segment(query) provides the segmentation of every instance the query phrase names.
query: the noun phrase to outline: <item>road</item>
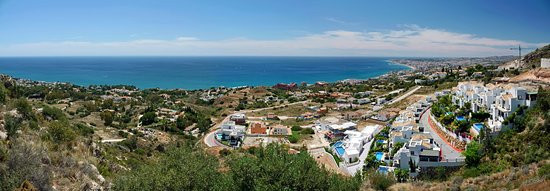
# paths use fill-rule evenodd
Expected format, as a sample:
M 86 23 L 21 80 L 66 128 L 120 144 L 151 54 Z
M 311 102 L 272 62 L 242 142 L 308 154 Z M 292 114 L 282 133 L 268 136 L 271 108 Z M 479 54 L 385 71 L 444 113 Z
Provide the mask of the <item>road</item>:
M 429 132 L 432 136 L 433 137 L 435 142 L 441 147 L 442 151 L 443 159 L 447 159 L 452 160 L 457 158 L 461 158 L 463 157 L 460 152 L 457 151 L 439 136 L 435 131 L 429 124 L 428 122 L 429 114 L 431 111 L 431 109 L 428 109 L 421 117 L 420 121 L 420 125 L 424 127 L 425 131 Z
M 244 113 L 244 114 L 252 112 L 256 112 L 271 109 L 288 106 L 294 105 L 307 103 L 309 101 L 305 100 L 307 101 L 303 101 L 286 104 L 281 105 L 257 109 L 249 110 L 234 111 L 233 113 L 224 118 L 221 122 L 216 124 L 211 128 L 209 134 L 208 132 L 204 138 L 203 137 L 203 142 L 209 147 L 215 147 L 219 146 L 224 147 L 230 148 L 229 147 L 218 142 L 215 138 L 215 133 L 221 126 L 223 124 L 228 121 L 229 121 L 231 115 L 237 113 Z
M 418 86 L 416 87 L 402 95 L 398 97 L 393 99 L 392 101 L 388 102 L 388 105 L 390 105 L 398 102 L 406 98 L 411 95 L 422 87 L 423 86 Z
M 374 137 L 385 127 L 382 126 L 378 126 L 378 127 L 374 132 L 372 136 L 373 138 L 367 143 L 363 146 L 363 152 L 361 153 L 359 157 L 359 161 L 356 165 L 348 166 L 346 168 L 348 172 L 348 174 L 352 175 L 352 176 L 363 169 L 365 159 L 366 159 L 370 150 L 371 146 L 374 141 Z

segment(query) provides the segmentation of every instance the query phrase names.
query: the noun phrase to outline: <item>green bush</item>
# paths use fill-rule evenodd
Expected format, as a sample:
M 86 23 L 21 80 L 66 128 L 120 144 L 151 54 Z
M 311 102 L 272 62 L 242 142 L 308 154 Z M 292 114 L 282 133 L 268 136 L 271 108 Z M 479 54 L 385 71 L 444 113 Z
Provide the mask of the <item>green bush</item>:
M 62 110 L 54 107 L 46 106 L 46 104 L 43 108 L 42 113 L 44 116 L 45 117 L 50 118 L 53 120 L 64 120 L 66 119 L 66 115 L 64 114 Z
M 388 190 L 389 187 L 396 183 L 395 179 L 391 176 L 390 175 L 386 175 L 379 173 L 375 172 L 377 173 L 370 173 L 372 174 L 368 177 L 371 185 L 375 190 L 384 190 L 382 191 Z
M 291 127 L 291 130 L 294 131 L 301 131 L 302 129 L 303 128 L 297 125 L 295 125 Z
M 140 120 L 144 126 L 152 124 L 156 122 L 156 116 L 155 112 L 146 112 L 140 119 Z
M 56 143 L 66 143 L 74 141 L 76 138 L 76 133 L 72 130 L 74 129 L 70 128 L 68 123 L 66 122 L 56 121 L 49 124 L 48 134 L 52 141 Z
M 301 131 L 302 134 L 314 134 L 315 133 L 313 129 L 311 128 L 303 128 Z
M 93 134 L 94 134 L 94 129 L 91 127 L 85 124 L 81 123 L 77 123 L 74 127 L 78 133 L 82 136 L 87 136 Z
M 545 179 L 550 179 L 550 164 L 546 163 L 548 164 L 543 164 L 540 168 L 539 166 L 538 172 L 538 176 Z
M 294 135 L 289 136 L 288 139 L 290 143 L 297 143 L 299 141 L 299 137 L 298 136 L 293 134 Z

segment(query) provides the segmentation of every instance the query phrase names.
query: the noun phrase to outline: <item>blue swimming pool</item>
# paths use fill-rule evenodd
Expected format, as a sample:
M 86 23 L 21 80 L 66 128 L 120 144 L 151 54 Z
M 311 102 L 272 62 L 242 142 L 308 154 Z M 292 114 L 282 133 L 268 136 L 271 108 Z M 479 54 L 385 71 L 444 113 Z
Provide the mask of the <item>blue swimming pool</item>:
M 377 140 L 377 143 L 384 143 L 384 140 Z
M 342 146 L 343 143 L 341 142 L 337 142 L 333 145 L 336 151 L 339 156 L 343 156 L 345 152 L 345 150 Z
M 343 156 L 345 151 L 345 149 L 344 148 L 340 146 L 341 147 L 335 147 L 335 149 L 337 153 L 339 156 Z
M 456 120 L 460 121 L 464 121 L 465 119 L 465 117 L 463 116 L 458 116 L 457 115 Z
M 380 166 L 378 169 L 379 174 L 380 173 L 387 174 L 388 172 L 388 168 L 384 166 Z
M 216 137 L 218 140 L 222 140 L 223 136 L 222 134 L 216 134 Z
M 479 133 L 481 129 L 485 127 L 484 126 L 482 123 L 477 123 L 473 124 L 474 129 L 476 129 Z
M 380 161 L 381 161 L 383 156 L 383 152 L 376 152 L 375 155 L 377 160 Z

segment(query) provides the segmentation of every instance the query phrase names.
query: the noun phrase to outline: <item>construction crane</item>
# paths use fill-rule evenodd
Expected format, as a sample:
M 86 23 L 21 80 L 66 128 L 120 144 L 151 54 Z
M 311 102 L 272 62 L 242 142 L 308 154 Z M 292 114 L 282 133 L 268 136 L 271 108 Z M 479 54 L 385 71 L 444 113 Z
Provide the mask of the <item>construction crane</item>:
M 519 55 L 518 60 L 518 64 L 521 64 L 522 56 L 521 51 L 524 50 L 535 49 L 533 48 L 522 48 L 521 45 L 517 45 L 519 46 L 516 48 L 510 48 L 510 50 L 518 50 L 518 57 Z

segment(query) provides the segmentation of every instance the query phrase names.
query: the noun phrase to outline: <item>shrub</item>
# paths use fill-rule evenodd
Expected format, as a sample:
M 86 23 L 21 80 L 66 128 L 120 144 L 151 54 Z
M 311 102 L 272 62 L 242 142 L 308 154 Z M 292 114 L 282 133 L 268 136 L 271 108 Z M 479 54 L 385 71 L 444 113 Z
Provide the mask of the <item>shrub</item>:
M 550 179 L 550 164 L 543 164 L 538 170 L 538 176 L 545 179 Z
M 76 138 L 76 133 L 70 128 L 68 123 L 66 122 L 56 121 L 51 123 L 50 122 L 50 127 L 48 130 L 48 134 L 51 140 L 55 142 L 56 143 L 66 143 L 74 141 Z
M 4 127 L 7 131 L 7 138 L 10 140 L 15 139 L 13 138 L 17 137 L 17 132 L 21 127 L 21 119 L 7 114 L 4 117 Z
M 301 131 L 302 134 L 314 134 L 315 133 L 313 129 L 311 128 L 303 128 Z
M 83 136 L 87 136 L 93 134 L 94 134 L 94 129 L 91 127 L 87 125 L 82 123 L 77 123 L 79 124 L 74 125 L 75 128 L 78 133 Z
M 388 175 L 386 175 L 379 173 L 371 173 L 370 177 L 369 175 L 369 180 L 372 187 L 373 188 L 376 190 L 388 190 L 388 188 L 394 184 L 395 184 L 395 181 L 393 177 Z
M 26 99 L 22 98 L 18 99 L 17 99 L 14 104 L 18 112 L 22 115 L 24 119 L 34 119 L 34 114 L 32 110 L 32 106 L 30 104 Z
M 7 156 L 7 161 L 1 165 L 0 172 L 0 190 L 13 190 L 27 180 L 40 190 L 51 190 L 51 171 L 48 166 L 43 164 L 42 160 L 48 157 L 44 148 L 34 146 L 24 142 L 19 142 L 15 141 Z
M 152 124 L 156 122 L 156 114 L 153 112 L 146 112 L 140 119 L 140 120 L 142 123 L 142 125 L 148 125 Z
M 291 130 L 294 131 L 300 131 L 303 129 L 300 127 L 301 126 L 295 125 L 291 127 Z
M 219 154 L 222 156 L 227 156 L 232 153 L 231 152 L 231 151 L 225 148 L 221 150 L 220 149 Z
M 299 140 L 298 136 L 297 136 L 293 134 L 294 135 L 289 136 L 288 139 L 290 143 L 297 143 Z
M 101 119 L 104 120 L 104 125 L 106 126 L 110 126 L 112 123 L 114 119 L 113 113 L 109 111 L 105 111 L 100 114 Z
M 53 120 L 62 120 L 66 119 L 66 117 L 62 110 L 57 108 L 48 106 L 44 106 L 42 112 L 42 113 L 45 117 L 50 118 Z
M 478 166 L 482 157 L 481 149 L 480 148 L 480 144 L 475 141 L 473 141 L 467 145 L 467 149 L 462 154 L 466 157 L 465 161 L 467 166 L 472 167 Z

